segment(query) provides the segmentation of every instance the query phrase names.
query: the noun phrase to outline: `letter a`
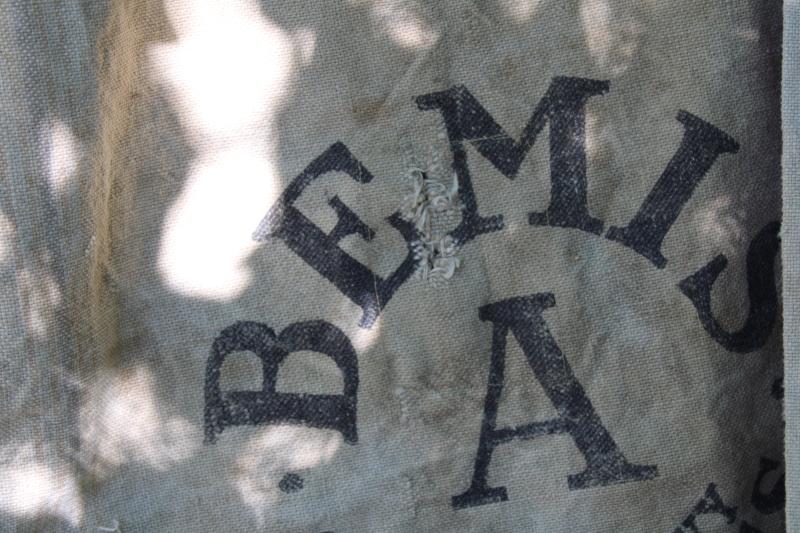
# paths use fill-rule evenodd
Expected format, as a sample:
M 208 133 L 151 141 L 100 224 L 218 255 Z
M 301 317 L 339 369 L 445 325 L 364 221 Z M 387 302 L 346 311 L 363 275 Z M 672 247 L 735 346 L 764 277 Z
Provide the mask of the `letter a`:
M 629 463 L 601 422 L 583 388 L 550 333 L 542 315 L 543 311 L 555 305 L 554 296 L 548 292 L 509 299 L 481 307 L 479 313 L 481 320 L 493 322 L 492 356 L 481 431 L 471 484 L 467 491 L 452 498 L 452 506 L 457 509 L 508 500 L 506 487 L 490 487 L 486 479 L 494 447 L 517 438 L 529 439 L 542 435 L 566 433 L 570 435 L 586 461 L 587 467 L 583 472 L 568 476 L 569 490 L 651 479 L 658 475 L 656 465 L 638 465 Z M 535 376 L 559 414 L 558 418 L 511 428 L 495 429 L 499 401 L 504 383 L 506 340 L 509 328 L 518 341 Z

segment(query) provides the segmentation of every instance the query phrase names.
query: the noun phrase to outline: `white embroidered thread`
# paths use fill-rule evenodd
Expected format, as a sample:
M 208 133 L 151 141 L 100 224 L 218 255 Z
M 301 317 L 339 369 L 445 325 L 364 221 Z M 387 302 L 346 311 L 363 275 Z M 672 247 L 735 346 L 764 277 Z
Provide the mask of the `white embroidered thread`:
M 410 152 L 407 154 L 408 166 L 406 178 L 410 183 L 410 191 L 404 196 L 400 211 L 401 216 L 413 224 L 421 237 L 411 243 L 417 265 L 416 276 L 427 281 L 438 287 L 451 278 L 461 265 L 461 259 L 458 254 L 460 247 L 447 233 L 460 221 L 461 213 L 457 176 L 453 174 L 450 186 L 443 184 L 441 157 L 435 148 L 431 146 L 430 157 L 426 160 L 421 160 Z

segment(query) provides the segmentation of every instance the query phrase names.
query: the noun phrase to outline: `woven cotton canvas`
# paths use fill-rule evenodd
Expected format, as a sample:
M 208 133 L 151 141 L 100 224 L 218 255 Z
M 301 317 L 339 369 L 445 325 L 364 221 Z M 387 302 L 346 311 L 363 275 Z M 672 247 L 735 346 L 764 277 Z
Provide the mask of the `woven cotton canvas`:
M 0 94 L 2 375 L 0 529 L 10 531 L 266 531 L 797 532 L 797 420 L 796 279 L 795 86 L 796 4 L 773 1 L 529 0 L 353 0 L 306 2 L 275 0 L 8 1 L 0 12 Z

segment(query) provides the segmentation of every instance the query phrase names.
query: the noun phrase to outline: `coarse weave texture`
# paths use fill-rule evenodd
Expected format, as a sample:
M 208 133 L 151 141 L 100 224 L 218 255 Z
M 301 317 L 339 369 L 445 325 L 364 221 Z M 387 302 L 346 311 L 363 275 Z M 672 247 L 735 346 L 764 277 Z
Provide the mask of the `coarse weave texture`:
M 798 342 L 798 137 L 800 81 L 796 57 L 800 6 L 796 0 L 428 0 L 64 0 L 6 0 L 0 7 L 0 323 L 0 531 L 243 531 L 800 532 L 800 346 Z
M 800 531 L 800 344 L 797 333 L 800 329 L 800 119 L 800 66 L 797 47 L 800 40 L 800 1 L 789 0 L 784 3 L 784 44 L 782 92 L 783 146 L 783 228 L 782 232 L 784 313 L 785 400 L 786 530 L 791 531 Z

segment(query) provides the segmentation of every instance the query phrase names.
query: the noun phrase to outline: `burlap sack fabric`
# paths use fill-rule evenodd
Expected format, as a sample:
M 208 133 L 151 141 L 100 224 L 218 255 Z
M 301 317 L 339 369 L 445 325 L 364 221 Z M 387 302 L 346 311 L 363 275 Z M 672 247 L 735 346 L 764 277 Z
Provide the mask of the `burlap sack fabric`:
M 796 4 L 771 1 L 350 0 L 315 2 L 236 0 L 10 2 L 2 4 L 0 46 L 2 199 L 0 221 L 3 428 L 0 444 L 0 529 L 11 531 L 445 531 L 626 532 L 797 531 L 797 348 L 789 327 L 796 319 L 796 144 L 782 151 L 781 112 L 788 144 L 794 140 L 797 108 L 781 88 L 782 34 L 785 84 L 795 83 Z M 791 227 L 780 229 L 782 200 Z

